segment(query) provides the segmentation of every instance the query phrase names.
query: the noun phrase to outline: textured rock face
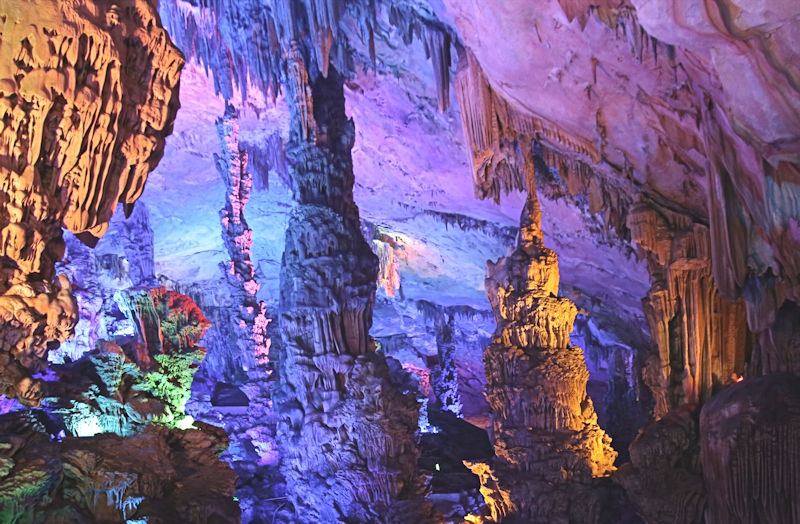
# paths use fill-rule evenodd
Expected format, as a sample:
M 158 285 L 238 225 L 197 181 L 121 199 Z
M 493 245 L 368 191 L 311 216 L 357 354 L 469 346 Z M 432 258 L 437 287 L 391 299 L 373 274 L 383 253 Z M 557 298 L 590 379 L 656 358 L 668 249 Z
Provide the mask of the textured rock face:
M 622 465 L 614 475 L 614 480 L 623 486 L 637 509 L 637 513 L 648 523 L 658 524 L 679 523 L 689 524 L 703 522 L 703 514 L 706 502 L 706 488 L 703 483 L 700 463 L 699 432 L 696 410 L 688 405 L 670 412 L 658 420 L 644 427 L 630 446 L 630 462 Z
M 369 336 L 379 263 L 361 234 L 357 208 L 352 197 L 353 176 L 351 153 L 354 135 L 353 125 L 344 112 L 343 78 L 333 67 L 310 82 L 306 67 L 295 46 L 288 61 L 287 97 L 292 115 L 292 133 L 287 149 L 296 205 L 289 218 L 281 277 L 281 329 L 283 341 L 279 357 L 280 388 L 273 394 L 279 415 L 278 438 L 289 499 L 295 507 L 296 518 L 304 522 L 397 520 L 426 514 L 421 499 L 422 484 L 416 473 L 417 454 L 413 438 L 418 418 L 415 398 L 398 390 L 392 383 L 384 356 L 375 353 Z
M 722 298 L 713 275 L 708 228 L 684 215 L 642 203 L 633 207 L 627 219 L 632 238 L 646 251 L 653 284 L 643 302 L 652 337 L 658 350 L 657 356 L 651 359 L 644 371 L 645 379 L 655 398 L 654 415 L 659 418 L 670 410 L 685 405 L 695 405 L 709 398 L 713 390 L 730 381 L 732 376 L 741 376 L 745 368 L 745 360 L 752 350 L 752 338 L 747 329 L 747 318 L 744 299 L 732 303 Z
M 573 303 L 558 296 L 559 276 L 556 254 L 543 246 L 540 211 L 534 190 L 533 175 L 528 171 L 531 192 L 523 214 L 517 248 L 502 260 L 488 265 L 486 287 L 498 326 L 492 342 L 484 353 L 487 380 L 486 395 L 490 405 L 496 458 L 488 463 L 471 464 L 471 468 L 481 479 L 481 490 L 491 510 L 492 519 L 499 522 L 599 522 L 604 494 L 592 487 L 593 479 L 611 474 L 616 453 L 610 446 L 610 439 L 597 424 L 597 416 L 585 389 L 589 376 L 580 348 L 570 345 L 569 335 L 577 311 Z
M 708 492 L 708 503 L 705 513 L 705 521 L 710 524 L 729 522 L 800 522 L 800 497 L 798 481 L 798 450 L 800 446 L 800 379 L 795 375 L 776 373 L 745 380 L 732 385 L 715 397 L 704 406 L 700 415 L 701 457 L 703 476 Z
M 238 522 L 239 509 L 233 499 L 235 476 L 229 466 L 218 459 L 218 453 L 228 445 L 225 433 L 211 426 L 203 425 L 201 429 L 173 430 L 151 426 L 139 434 L 125 438 L 109 433 L 90 439 L 67 437 L 62 442 L 54 441 L 41 419 L 31 411 L 0 416 L 0 429 L 5 445 L 0 453 L 0 517 L 7 522 L 31 519 L 60 522 L 116 522 L 146 518 L 148 522 L 164 523 L 173 522 Z
M 77 310 L 65 277 L 54 280 L 54 265 L 64 253 L 61 226 L 92 242 L 103 233 L 118 201 L 131 207 L 142 191 L 148 173 L 159 160 L 177 108 L 177 87 L 183 59 L 162 28 L 151 2 L 127 0 L 113 5 L 100 2 L 63 2 L 51 0 L 31 3 L 14 1 L 4 4 L 0 66 L 0 112 L 2 116 L 0 178 L 2 189 L 2 271 L 0 277 L 0 313 L 3 319 L 2 370 L 0 381 L 5 394 L 36 404 L 40 396 L 39 386 L 28 375 L 45 367 L 47 349 L 70 336 L 76 321 Z

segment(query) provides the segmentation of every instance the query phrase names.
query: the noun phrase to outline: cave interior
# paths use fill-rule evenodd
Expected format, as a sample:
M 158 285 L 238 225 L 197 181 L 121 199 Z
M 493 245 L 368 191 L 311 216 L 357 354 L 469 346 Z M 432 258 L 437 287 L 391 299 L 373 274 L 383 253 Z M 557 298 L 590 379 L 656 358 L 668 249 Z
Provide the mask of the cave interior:
M 800 524 L 800 2 L 792 0 L 0 0 L 0 523 L 239 523 Z

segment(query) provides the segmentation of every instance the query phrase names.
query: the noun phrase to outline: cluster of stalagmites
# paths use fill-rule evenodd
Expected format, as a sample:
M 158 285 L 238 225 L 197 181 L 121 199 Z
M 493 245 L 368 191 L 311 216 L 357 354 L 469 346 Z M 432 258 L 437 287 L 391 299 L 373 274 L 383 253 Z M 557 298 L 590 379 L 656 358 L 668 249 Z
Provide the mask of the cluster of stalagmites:
M 491 412 L 495 457 L 491 462 L 468 464 L 481 479 L 481 489 L 495 522 L 599 522 L 607 494 L 596 485 L 596 479 L 611 474 L 616 456 L 609 438 L 597 424 L 597 416 L 585 389 L 589 376 L 580 348 L 570 345 L 569 335 L 577 310 L 570 300 L 558 297 L 559 277 L 556 254 L 543 246 L 538 204 L 531 177 L 530 190 L 516 249 L 495 264 L 488 264 L 486 286 L 498 328 L 484 354 L 487 381 L 486 394 Z
M 279 416 L 278 431 L 282 470 L 298 522 L 324 522 L 423 521 L 428 510 L 421 497 L 424 486 L 416 471 L 417 452 L 414 440 L 418 411 L 414 395 L 399 390 L 392 380 L 385 357 L 375 352 L 369 333 L 375 296 L 378 261 L 361 234 L 358 211 L 353 199 L 353 171 L 351 154 L 354 138 L 353 122 L 345 116 L 343 78 L 332 66 L 325 77 L 315 71 L 311 81 L 298 47 L 293 45 L 288 66 L 287 92 L 292 116 L 292 132 L 287 151 L 295 201 L 288 223 L 281 273 L 281 330 L 283 339 L 277 366 L 280 382 L 273 395 Z
M 143 189 L 147 174 L 159 161 L 178 106 L 177 89 L 183 58 L 160 25 L 152 2 L 127 0 L 113 4 L 89 0 L 77 2 L 50 0 L 36 3 L 14 2 L 2 18 L 0 72 L 0 287 L 0 387 L 6 395 L 36 405 L 41 397 L 41 383 L 30 379 L 30 373 L 45 369 L 47 350 L 70 336 L 77 319 L 76 305 L 66 278 L 55 278 L 54 265 L 63 255 L 62 225 L 90 243 L 103 234 L 118 202 L 126 203 L 128 213 Z

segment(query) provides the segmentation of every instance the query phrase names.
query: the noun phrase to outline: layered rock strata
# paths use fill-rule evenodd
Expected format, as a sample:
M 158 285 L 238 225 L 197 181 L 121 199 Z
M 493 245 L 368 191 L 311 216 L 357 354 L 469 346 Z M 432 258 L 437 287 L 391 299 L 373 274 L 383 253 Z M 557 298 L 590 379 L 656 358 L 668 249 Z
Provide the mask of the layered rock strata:
M 183 57 L 161 27 L 153 2 L 128 0 L 112 4 L 90 0 L 71 2 L 45 0 L 38 2 L 10 2 L 3 7 L 0 64 L 0 190 L 3 194 L 0 215 L 0 315 L 3 321 L 0 331 L 0 387 L 5 394 L 36 405 L 41 395 L 40 386 L 29 374 L 45 368 L 47 351 L 70 336 L 77 319 L 76 305 L 65 277 L 55 278 L 54 265 L 65 252 L 60 230 L 64 226 L 90 244 L 103 234 L 118 201 L 126 205 L 128 213 L 142 192 L 147 175 L 159 161 L 178 106 L 177 91 Z
M 569 337 L 577 311 L 572 301 L 558 297 L 559 276 L 556 253 L 544 247 L 540 223 L 541 219 L 532 174 L 528 171 L 529 191 L 516 248 L 496 263 L 488 262 L 486 286 L 497 324 L 493 340 L 483 353 L 487 382 L 486 390 L 492 421 L 495 457 L 487 463 L 468 464 L 481 479 L 481 490 L 495 522 L 599 522 L 605 493 L 593 488 L 593 480 L 612 473 L 616 453 L 611 447 L 609 438 L 598 425 L 592 402 L 586 392 L 588 373 L 581 349 L 571 345 Z
M 273 396 L 279 417 L 278 438 L 289 500 L 293 505 L 299 522 L 321 522 L 424 521 L 426 508 L 421 499 L 422 484 L 416 473 L 417 452 L 414 441 L 418 412 L 413 394 L 400 392 L 392 382 L 385 357 L 375 352 L 369 334 L 375 297 L 378 261 L 361 234 L 358 211 L 353 199 L 353 171 L 351 153 L 354 140 L 354 124 L 345 116 L 343 78 L 333 66 L 323 75 L 313 70 L 311 80 L 298 47 L 293 44 L 288 56 L 286 86 L 291 116 L 291 134 L 287 149 L 295 203 L 289 219 L 281 273 L 281 318 L 282 345 L 278 359 L 279 384 Z

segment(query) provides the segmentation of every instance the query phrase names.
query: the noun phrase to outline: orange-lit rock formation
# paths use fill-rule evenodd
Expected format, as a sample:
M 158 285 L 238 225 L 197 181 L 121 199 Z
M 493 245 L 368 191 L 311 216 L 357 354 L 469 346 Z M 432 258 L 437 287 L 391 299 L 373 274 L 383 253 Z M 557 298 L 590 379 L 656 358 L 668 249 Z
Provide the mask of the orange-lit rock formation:
M 91 243 L 103 234 L 118 202 L 125 204 L 129 212 L 142 191 L 147 175 L 159 161 L 178 106 L 177 89 L 183 58 L 160 25 L 154 2 L 143 0 L 124 0 L 113 4 L 91 0 L 69 2 L 53 0 L 23 1 L 13 0 L 4 3 L 0 29 L 0 242 L 0 340 L 0 387 L 7 396 L 16 396 L 27 403 L 36 404 L 40 396 L 38 383 L 30 379 L 30 373 L 44 369 L 47 350 L 70 336 L 78 315 L 67 279 L 54 277 L 54 264 L 63 254 L 62 226 Z
M 708 227 L 684 214 L 642 202 L 631 209 L 627 219 L 632 238 L 646 253 L 652 286 L 643 302 L 643 307 L 658 354 L 650 360 L 644 372 L 645 381 L 652 391 L 656 402 L 654 413 L 659 418 L 670 410 L 687 404 L 694 405 L 710 397 L 713 388 L 729 382 L 732 376 L 742 374 L 751 348 L 744 299 L 731 302 L 721 297 L 712 272 Z
M 558 297 L 559 275 L 556 254 L 543 246 L 540 213 L 531 171 L 528 171 L 529 194 L 523 214 L 516 249 L 495 264 L 488 262 L 486 287 L 498 327 L 484 354 L 487 381 L 486 394 L 492 417 L 495 457 L 490 463 L 470 463 L 470 467 L 481 479 L 481 490 L 495 522 L 598 522 L 606 494 L 594 485 L 594 480 L 612 473 L 616 453 L 610 446 L 611 440 L 598 425 L 592 402 L 585 391 L 589 376 L 581 349 L 571 345 L 569 336 L 577 310 L 570 300 Z

